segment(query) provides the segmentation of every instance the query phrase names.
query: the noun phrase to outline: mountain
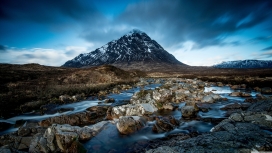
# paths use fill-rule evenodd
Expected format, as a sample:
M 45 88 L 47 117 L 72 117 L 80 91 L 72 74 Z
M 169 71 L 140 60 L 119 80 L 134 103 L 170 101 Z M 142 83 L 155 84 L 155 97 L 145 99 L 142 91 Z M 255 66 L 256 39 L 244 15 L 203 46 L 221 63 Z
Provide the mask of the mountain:
M 270 60 L 239 60 L 235 61 L 229 61 L 223 62 L 219 64 L 213 65 L 213 67 L 218 68 L 272 68 L 272 61 Z
M 118 40 L 114 40 L 99 48 L 89 53 L 81 54 L 73 59 L 66 62 L 63 66 L 66 67 L 84 67 L 104 65 L 106 64 L 113 65 L 118 67 L 127 69 L 128 68 L 148 68 L 148 66 L 153 66 L 157 67 L 163 65 L 185 65 L 177 60 L 173 55 L 164 50 L 164 48 L 158 44 L 155 40 L 153 40 L 145 33 L 139 30 L 134 29 L 127 34 L 123 36 Z

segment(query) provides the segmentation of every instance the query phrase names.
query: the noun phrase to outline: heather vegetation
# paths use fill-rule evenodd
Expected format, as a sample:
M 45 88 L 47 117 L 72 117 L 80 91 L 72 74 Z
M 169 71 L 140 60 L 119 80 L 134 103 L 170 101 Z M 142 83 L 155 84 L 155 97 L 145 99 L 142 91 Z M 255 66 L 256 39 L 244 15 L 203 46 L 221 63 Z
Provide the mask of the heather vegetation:
M 37 64 L 16 65 L 4 64 L 0 64 L 0 82 L 1 86 L 0 91 L 0 108 L 1 116 L 5 117 L 30 110 L 24 107 L 31 105 L 31 109 L 39 109 L 41 105 L 51 103 L 64 103 L 58 97 L 62 95 L 67 95 L 71 96 L 80 94 L 82 98 L 90 96 L 95 96 L 99 91 L 111 89 L 117 85 L 124 84 L 132 84 L 137 81 L 139 77 L 144 77 L 145 73 L 138 71 L 125 71 L 112 66 L 103 66 L 90 68 L 80 69 L 71 68 L 51 67 L 42 66 Z

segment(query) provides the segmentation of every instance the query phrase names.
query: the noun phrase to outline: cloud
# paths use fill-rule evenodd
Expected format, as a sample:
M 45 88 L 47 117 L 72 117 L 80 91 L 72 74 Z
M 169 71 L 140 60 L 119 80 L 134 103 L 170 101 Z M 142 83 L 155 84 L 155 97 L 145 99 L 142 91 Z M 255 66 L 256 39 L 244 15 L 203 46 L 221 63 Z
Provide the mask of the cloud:
M 262 36 L 256 37 L 252 39 L 248 40 L 248 43 L 258 43 L 270 41 L 272 39 L 272 35 L 268 35 L 270 36 Z
M 272 50 L 264 52 L 261 53 L 258 53 L 254 55 L 254 59 L 267 59 L 272 58 Z
M 66 61 L 71 59 L 80 54 L 80 53 L 89 52 L 86 48 L 82 47 L 72 46 L 67 46 L 65 49 L 61 50 L 50 49 L 38 48 L 26 49 L 10 48 L 5 52 L 0 52 L 0 62 L 3 63 L 25 64 L 28 63 L 38 63 L 43 65 L 54 66 L 59 66 L 63 65 Z
M 261 51 L 265 51 L 272 50 L 272 46 L 270 46 L 268 47 L 261 50 Z
M 7 50 L 7 47 L 3 45 L 0 45 L 0 52 L 3 52 Z
M 94 15 L 97 11 L 90 1 L 69 0 L 69 2 L 65 0 L 37 0 L 39 1 L 33 0 L 26 0 L 22 1 L 12 0 L 1 0 L 0 10 L 0 20 L 4 20 L 29 21 L 40 23 L 46 23 L 53 24 L 57 23 L 62 22 L 67 19 L 82 20 Z
M 151 0 L 149 1 L 142 1 L 129 5 L 124 12 L 119 15 L 116 19 L 103 21 L 99 24 L 94 23 L 93 25 L 89 25 L 81 36 L 88 41 L 94 41 L 95 39 L 104 40 L 117 39 L 120 35 L 119 27 L 126 27 L 122 28 L 128 31 L 132 28 L 138 28 L 144 31 L 164 46 L 167 47 L 187 41 L 192 41 L 198 44 L 194 48 L 202 48 L 207 46 L 226 45 L 240 45 L 237 40 L 232 43 L 225 43 L 226 39 L 230 35 L 234 34 L 242 30 L 251 28 L 269 19 L 272 12 L 271 8 L 272 6 L 272 1 L 268 0 L 257 1 L 253 0 L 239 0 L 235 1 L 219 0 L 207 0 L 203 1 L 195 0 L 174 0 L 170 1 L 166 0 Z

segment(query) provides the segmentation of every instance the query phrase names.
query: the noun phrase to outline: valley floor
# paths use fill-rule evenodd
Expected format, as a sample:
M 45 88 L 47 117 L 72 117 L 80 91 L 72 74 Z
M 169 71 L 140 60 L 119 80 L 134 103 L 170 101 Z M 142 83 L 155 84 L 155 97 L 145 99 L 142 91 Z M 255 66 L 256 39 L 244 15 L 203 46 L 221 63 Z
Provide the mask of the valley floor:
M 6 118 L 0 119 L 0 152 L 8 151 L 13 152 L 130 152 L 233 152 L 272 151 L 272 139 L 271 135 L 272 129 L 272 98 L 271 80 L 272 72 L 267 69 L 236 70 L 222 69 L 216 69 L 200 67 L 192 67 L 186 70 L 181 69 L 177 72 L 154 72 L 126 71 L 110 66 L 105 66 L 83 69 L 74 69 L 47 67 L 32 64 L 22 66 L 16 65 L 0 65 L 1 79 L 1 115 Z

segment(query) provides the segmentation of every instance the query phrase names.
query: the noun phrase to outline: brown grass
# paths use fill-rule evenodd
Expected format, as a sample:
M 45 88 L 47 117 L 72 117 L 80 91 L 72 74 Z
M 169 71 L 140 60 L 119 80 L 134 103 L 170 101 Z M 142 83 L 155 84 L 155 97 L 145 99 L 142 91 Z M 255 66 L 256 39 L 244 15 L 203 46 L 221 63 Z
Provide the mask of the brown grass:
M 8 117 L 12 113 L 20 113 L 20 106 L 27 102 L 36 101 L 40 101 L 39 103 L 43 104 L 50 103 L 54 102 L 55 103 L 59 102 L 58 97 L 65 94 L 72 96 L 78 94 L 83 94 L 87 96 L 96 94 L 101 90 L 107 90 L 119 84 L 127 84 L 135 82 L 141 77 L 145 75 L 143 72 L 137 71 L 132 71 L 128 72 L 112 66 L 104 66 L 89 68 L 82 69 L 53 67 L 43 66 L 36 64 L 17 65 L 5 64 L 0 64 L 0 82 L 1 86 L 0 91 L 0 115 L 4 117 Z

